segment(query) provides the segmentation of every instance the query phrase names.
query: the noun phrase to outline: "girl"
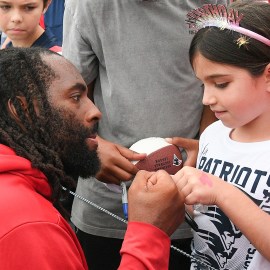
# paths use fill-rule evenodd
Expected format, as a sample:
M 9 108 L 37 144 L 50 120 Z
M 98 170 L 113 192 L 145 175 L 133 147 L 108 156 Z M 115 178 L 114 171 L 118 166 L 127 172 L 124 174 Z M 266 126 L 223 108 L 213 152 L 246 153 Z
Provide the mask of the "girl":
M 50 49 L 58 52 L 62 49 L 57 45 L 57 39 L 49 30 L 45 30 L 40 24 L 40 19 L 47 9 L 51 2 L 51 0 L 0 0 L 0 29 L 6 34 L 9 41 L 5 47 L 42 47 Z
M 186 166 L 173 177 L 185 197 L 185 204 L 194 205 L 194 217 L 199 229 L 194 234 L 192 250 L 193 259 L 191 269 L 210 269 L 201 262 L 216 269 L 270 269 L 270 235 L 269 230 L 270 220 L 270 81 L 270 6 L 267 2 L 245 1 L 237 1 L 228 9 L 220 5 L 216 6 L 205 5 L 200 9 L 200 13 L 193 11 L 189 13 L 187 21 L 193 31 L 198 31 L 193 38 L 190 48 L 190 60 L 196 76 L 203 82 L 204 91 L 203 104 L 209 106 L 219 120 L 207 128 L 200 138 L 199 154 L 197 160 L 197 169 Z M 213 12 L 214 17 L 204 15 Z

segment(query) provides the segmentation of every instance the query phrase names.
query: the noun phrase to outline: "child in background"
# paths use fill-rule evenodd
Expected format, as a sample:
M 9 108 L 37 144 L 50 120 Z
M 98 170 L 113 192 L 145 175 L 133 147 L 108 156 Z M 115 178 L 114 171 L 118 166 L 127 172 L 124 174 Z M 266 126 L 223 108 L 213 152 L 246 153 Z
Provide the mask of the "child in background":
M 194 207 L 194 218 L 198 225 L 198 229 L 194 234 L 192 249 L 193 256 L 191 269 L 210 269 L 199 262 L 203 262 L 216 269 L 244 269 L 261 270 L 270 269 L 270 235 L 269 230 L 270 220 L 270 82 L 270 6 L 267 2 L 245 1 L 238 1 L 227 8 L 223 6 L 206 5 L 200 9 L 201 18 L 194 10 L 189 13 L 187 19 L 192 31 L 196 32 L 190 47 L 190 61 L 197 77 L 202 81 L 204 89 L 203 104 L 209 106 L 219 120 L 208 127 L 201 136 L 197 161 L 197 169 L 186 166 L 173 177 L 179 188 L 185 196 L 185 203 Z M 213 17 L 204 15 L 211 13 L 216 13 Z
M 6 47 L 41 47 L 50 49 L 57 52 L 61 52 L 61 47 L 58 46 L 58 40 L 49 29 L 45 30 L 40 24 L 40 19 L 47 9 L 51 2 L 51 0 L 33 0 L 29 1 L 21 0 L 6 0 L 4 1 L 0 0 L 0 29 L 6 34 L 8 39 L 10 42 L 6 44 Z

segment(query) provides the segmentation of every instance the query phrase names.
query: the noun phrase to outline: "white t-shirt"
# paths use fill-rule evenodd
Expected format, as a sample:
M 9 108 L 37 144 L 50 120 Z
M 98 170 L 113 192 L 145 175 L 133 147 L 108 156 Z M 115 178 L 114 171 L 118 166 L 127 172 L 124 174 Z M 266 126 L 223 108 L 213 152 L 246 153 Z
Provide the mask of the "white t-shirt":
M 231 130 L 223 125 L 221 121 L 217 121 L 206 129 L 202 135 L 200 141 L 200 147 L 197 162 L 197 168 L 217 176 L 240 189 L 264 211 L 270 212 L 270 141 L 257 142 L 253 143 L 243 143 L 234 141 L 230 139 L 230 134 Z M 195 211 L 195 220 L 199 227 L 199 231 L 194 234 L 194 245 L 192 248 L 192 254 L 201 261 L 204 261 L 216 269 L 242 269 L 262 270 L 270 268 L 270 263 L 260 256 L 260 255 L 249 241 L 218 207 L 214 205 L 208 205 L 205 212 Z M 192 264 L 193 269 L 209 269 L 193 261 Z M 237 205 L 235 205 L 235 211 L 237 211 Z
M 253 259 L 250 264 L 248 270 L 269 270 L 270 268 L 270 262 L 257 251 L 256 251 L 254 255 Z

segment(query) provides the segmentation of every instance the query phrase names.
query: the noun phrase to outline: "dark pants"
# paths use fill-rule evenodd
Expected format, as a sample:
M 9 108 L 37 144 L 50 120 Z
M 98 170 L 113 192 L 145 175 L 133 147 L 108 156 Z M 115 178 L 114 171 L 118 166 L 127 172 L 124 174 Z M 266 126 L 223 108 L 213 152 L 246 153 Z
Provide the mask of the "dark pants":
M 87 234 L 77 229 L 77 236 L 79 240 L 84 251 L 85 255 L 90 270 L 117 270 L 120 264 L 121 257 L 120 252 L 123 240 L 119 239 L 101 237 Z M 169 270 L 190 270 L 190 259 L 176 251 L 171 249 L 170 256 Z M 172 245 L 184 251 L 189 254 L 191 253 L 190 247 L 191 239 L 184 239 L 180 240 L 172 240 Z

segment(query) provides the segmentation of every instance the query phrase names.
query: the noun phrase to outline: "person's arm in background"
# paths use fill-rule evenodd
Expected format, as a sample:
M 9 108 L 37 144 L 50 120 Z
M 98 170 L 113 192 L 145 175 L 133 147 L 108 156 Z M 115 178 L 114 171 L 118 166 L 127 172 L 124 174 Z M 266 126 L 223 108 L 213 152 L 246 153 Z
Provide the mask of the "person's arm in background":
M 92 81 L 92 82 L 87 85 L 88 89 L 88 97 L 94 104 L 94 99 L 93 95 L 95 84 L 95 80 Z
M 169 264 L 170 244 L 170 240 L 169 236 L 173 233 L 184 220 L 185 213 L 184 210 L 183 196 L 176 186 L 169 174 L 164 171 L 153 172 L 139 171 L 136 176 L 128 192 L 128 202 L 129 220 L 127 230 L 121 250 L 122 259 L 119 269 L 131 270 L 167 270 Z
M 209 106 L 206 106 L 204 105 L 201 119 L 200 123 L 200 127 L 199 134 L 203 134 L 202 133 L 205 129 L 207 127 L 211 124 L 217 120 L 217 119 L 214 114 L 212 110 L 211 110 Z
M 177 145 L 179 147 L 184 148 L 187 154 L 187 159 L 184 163 L 184 166 L 190 166 L 195 167 L 196 165 L 197 158 L 199 146 L 199 141 L 195 139 L 191 139 L 180 137 L 175 137 L 171 138 L 167 138 L 166 140 L 170 143 Z M 199 134 L 201 134 L 205 129 L 208 126 L 217 120 L 217 119 L 214 114 L 210 109 L 209 106 L 204 106 L 201 119 L 200 124 Z
M 97 173 L 96 178 L 101 181 L 107 183 L 117 184 L 119 185 L 121 181 L 127 181 L 131 179 L 138 171 L 137 167 L 130 161 L 135 160 L 141 160 L 145 158 L 147 154 L 140 154 L 133 151 L 125 147 L 115 143 L 105 140 L 100 137 L 97 137 L 99 145 L 98 149 L 99 157 L 101 161 L 101 170 Z
M 144 154 L 139 154 L 129 149 L 118 144 L 113 143 L 102 138 L 98 136 L 99 148 L 98 146 L 99 157 L 101 161 L 101 168 L 96 177 L 99 180 L 106 183 L 120 184 L 121 181 L 126 181 L 131 179 L 138 171 L 135 165 L 131 164 L 131 160 L 140 160 L 145 158 L 147 156 Z M 94 90 L 95 80 L 88 85 L 88 97 L 94 102 L 93 94 Z

